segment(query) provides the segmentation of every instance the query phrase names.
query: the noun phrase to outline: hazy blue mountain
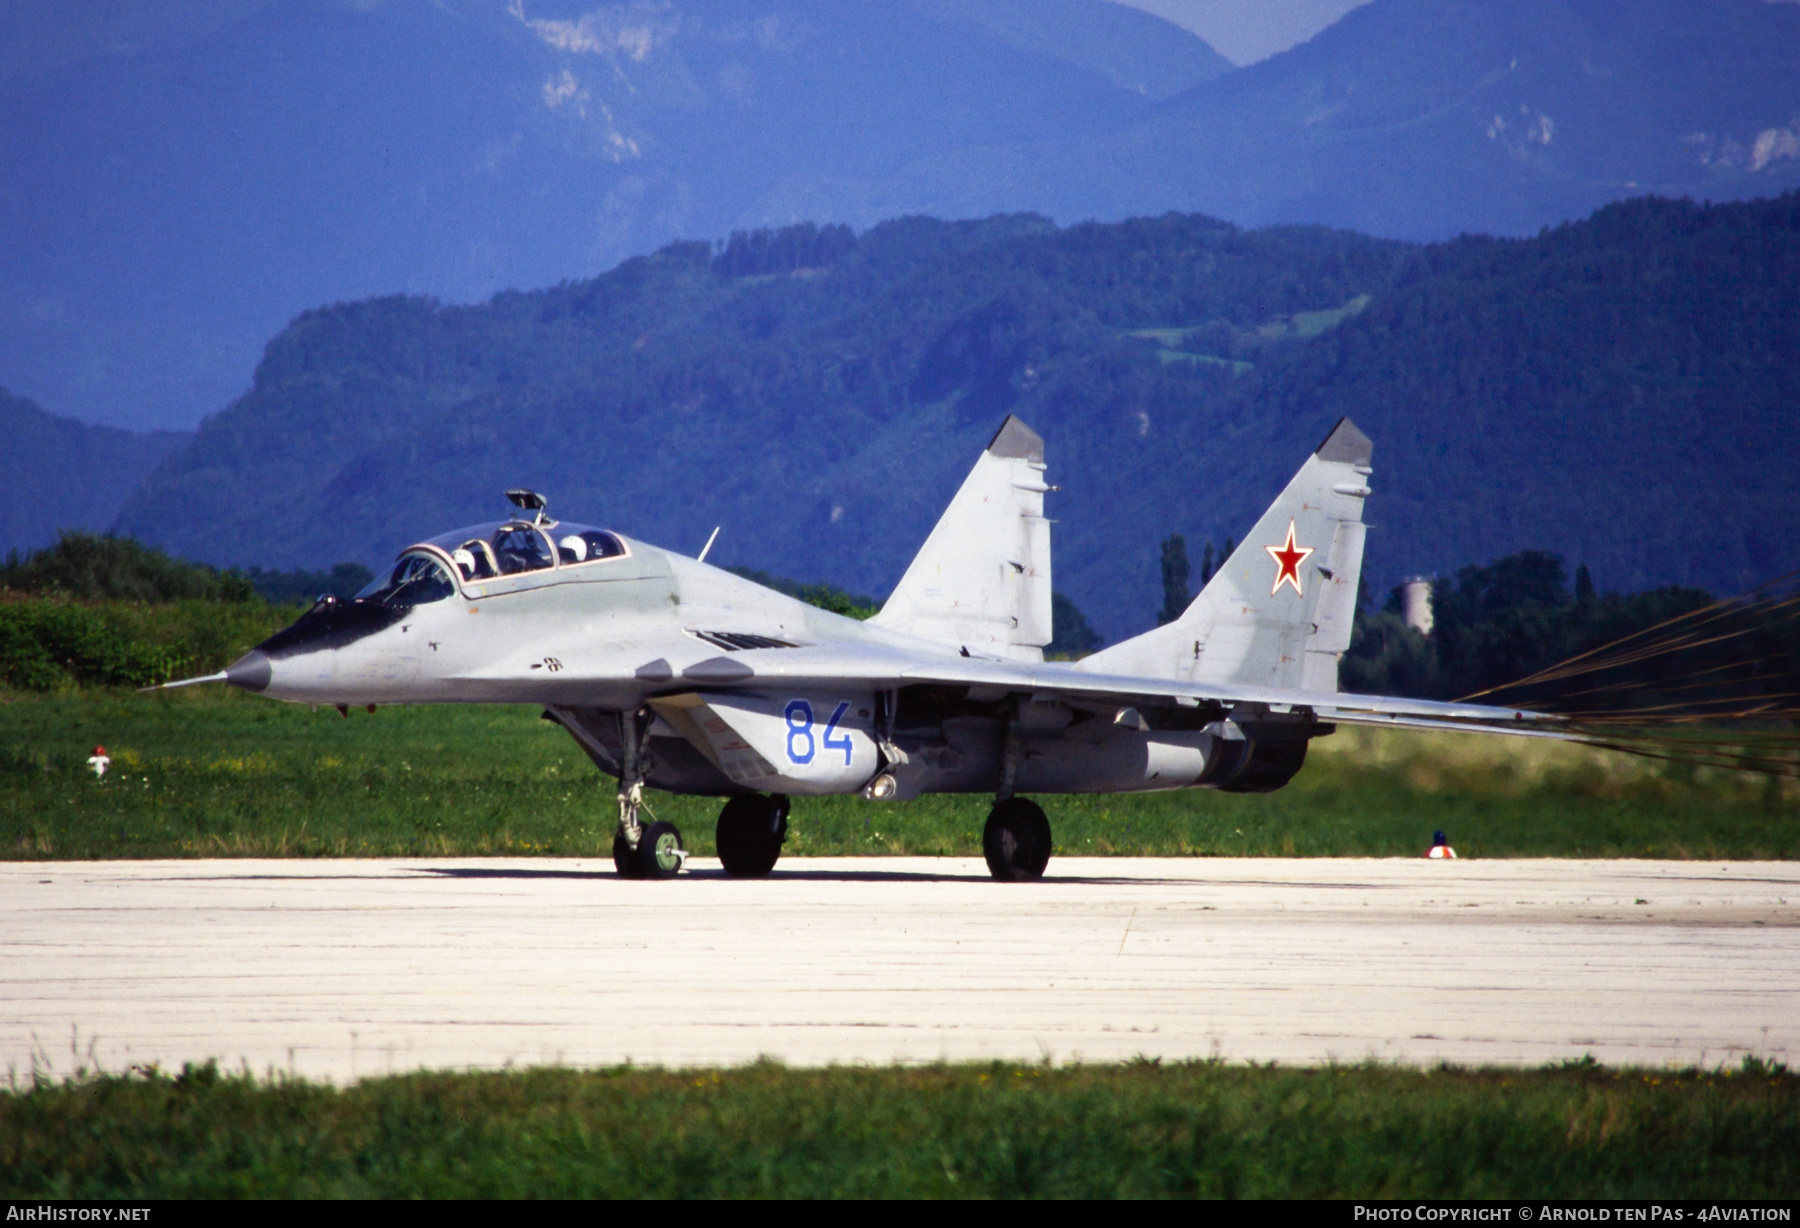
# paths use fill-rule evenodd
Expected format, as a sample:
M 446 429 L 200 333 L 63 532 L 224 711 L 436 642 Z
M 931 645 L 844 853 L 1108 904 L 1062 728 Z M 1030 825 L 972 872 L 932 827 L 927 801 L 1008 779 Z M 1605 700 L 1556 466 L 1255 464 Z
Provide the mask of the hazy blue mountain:
M 1116 3 L 1095 4 L 1088 0 L 912 0 L 922 13 L 951 27 L 970 26 L 1022 52 L 1065 62 L 1101 76 L 1129 92 L 1157 99 L 1174 96 L 1234 69 L 1234 65 L 1199 38 L 1164 20 Z
M 676 244 L 599 277 L 465 307 L 391 296 L 307 312 L 269 343 L 250 392 L 212 419 L 130 499 L 119 527 L 193 559 L 277 568 L 381 561 L 412 539 L 502 514 L 501 490 L 524 484 L 549 494 L 553 512 L 694 551 L 721 524 L 716 560 L 885 595 L 1004 413 L 1017 412 L 1046 438 L 1053 468 L 1057 582 L 1109 640 L 1149 626 L 1160 603 L 1158 541 L 1180 531 L 1192 549 L 1242 533 L 1341 414 L 1350 414 L 1377 442 L 1368 572 L 1377 592 L 1409 571 L 1446 571 L 1525 548 L 1556 549 L 1609 590 L 1679 582 L 1728 593 L 1800 565 L 1800 544 L 1784 533 L 1800 494 L 1800 192 L 1776 200 L 1710 207 L 1656 200 L 1631 201 L 1527 240 L 1466 239 L 1424 246 L 1314 228 L 1247 230 L 1190 214 L 1063 229 L 1030 214 L 955 223 L 909 218 L 864 233 L 809 226 L 741 238 L 721 253 L 704 243 Z
M 136 432 L 87 424 L 51 414 L 0 387 L 0 532 L 0 554 L 29 551 L 53 543 L 60 529 L 104 530 L 112 523 L 127 498 L 169 454 L 192 439 L 191 432 Z
M 82 8 L 62 16 L 36 0 L 0 18 L 0 37 L 41 53 L 0 55 L 0 376 L 62 412 L 133 425 L 188 425 L 242 391 L 262 341 L 305 307 L 396 291 L 478 301 L 501 289 L 587 276 L 672 240 L 812 216 L 870 224 L 895 212 L 884 188 L 903 167 L 946 150 L 1102 133 L 1231 66 L 1199 39 L 1159 19 L 1101 0 L 682 0 L 607 5 L 585 0 L 281 0 L 228 13 L 217 0 L 168 0 L 164 19 Z M 902 208 L 966 214 L 959 189 L 907 201 Z M 865 203 L 855 215 L 809 207 L 844 192 Z M 86 57 L 61 34 L 63 24 L 92 31 Z
M 953 150 L 913 167 L 886 198 L 924 197 L 962 183 L 967 201 L 993 209 L 1034 208 L 1060 218 L 1112 218 L 1169 208 L 1201 211 L 1242 224 L 1320 223 L 1394 237 L 1437 239 L 1461 233 L 1520 235 L 1587 214 L 1607 201 L 1648 193 L 1718 200 L 1773 195 L 1800 185 L 1800 5 L 1740 0 L 1372 0 L 1300 46 L 1172 98 L 1126 129 L 987 150 Z
M 0 379 L 58 411 L 128 425 L 186 426 L 242 391 L 262 341 L 308 306 L 398 292 L 477 302 L 499 290 L 587 277 L 668 242 L 805 219 L 864 227 L 909 213 L 954 218 L 1033 210 L 1064 223 L 1194 210 L 1243 224 L 1316 223 L 1426 241 L 1476 231 L 1519 236 L 1643 192 L 1714 200 L 1773 195 L 1800 184 L 1800 5 L 1734 0 L 1372 0 L 1305 44 L 1238 72 L 1180 28 L 1105 0 L 274 0 L 170 0 L 153 7 L 25 0 L 0 12 Z

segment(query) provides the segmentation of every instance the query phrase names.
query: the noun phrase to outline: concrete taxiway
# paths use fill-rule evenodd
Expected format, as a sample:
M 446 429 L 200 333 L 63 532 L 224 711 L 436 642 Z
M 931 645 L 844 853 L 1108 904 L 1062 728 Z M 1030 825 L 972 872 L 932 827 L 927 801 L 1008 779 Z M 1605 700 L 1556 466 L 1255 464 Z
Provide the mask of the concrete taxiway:
M 199 861 L 0 864 L 0 1062 L 22 1077 L 36 1064 L 54 1072 L 207 1059 L 341 1080 L 421 1067 L 741 1063 L 765 1054 L 791 1063 L 1222 1057 L 1228 1060 L 1536 1064 L 1589 1054 L 1608 1064 L 1717 1064 L 1753 1054 L 1790 1062 L 1800 1055 L 1800 863 L 1197 859 L 1058 859 L 1040 884 L 993 884 L 978 860 L 908 858 L 787 860 L 764 882 L 730 881 L 704 859 L 675 882 L 622 882 L 606 863 L 561 860 Z

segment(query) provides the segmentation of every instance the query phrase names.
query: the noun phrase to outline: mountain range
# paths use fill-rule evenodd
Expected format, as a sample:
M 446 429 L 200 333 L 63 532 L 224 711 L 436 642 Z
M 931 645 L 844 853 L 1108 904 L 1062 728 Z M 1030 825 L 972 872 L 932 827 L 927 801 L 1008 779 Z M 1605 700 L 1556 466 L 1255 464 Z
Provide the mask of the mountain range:
M 1198 211 L 1242 225 L 1317 223 L 1396 239 L 1439 240 L 1472 230 L 1519 237 L 1642 192 L 1723 200 L 1775 195 L 1800 183 L 1800 6 L 1749 0 L 1373 0 L 1295 49 L 1238 70 L 1192 34 L 1106 0 L 293 0 L 232 7 L 212 0 L 165 0 L 154 38 L 129 24 L 64 20 L 54 47 L 25 38 L 32 1 L 0 13 L 0 382 L 53 411 L 124 426 L 187 428 L 243 391 L 265 340 L 309 307 L 399 292 L 476 303 L 506 289 L 585 279 L 671 242 L 807 220 L 864 229 L 913 213 L 953 219 L 1032 211 L 1063 223 Z
M 193 441 L 193 432 L 155 431 L 139 432 L 85 423 L 45 412 L 39 405 L 0 389 L 0 552 L 15 552 L 48 545 L 62 529 L 101 531 L 112 526 L 127 499 L 171 453 Z
M 1367 575 L 1376 593 L 1410 572 L 1443 572 L 1525 548 L 1554 549 L 1610 590 L 1680 582 L 1727 594 L 1800 566 L 1800 544 L 1783 531 L 1800 499 L 1800 192 L 1772 200 L 1711 206 L 1643 198 L 1522 240 L 1467 237 L 1427 246 L 1314 227 L 1242 228 L 1197 214 L 1062 228 L 1035 214 L 962 222 L 907 218 L 865 231 L 807 225 L 668 246 L 596 277 L 465 307 L 394 295 L 305 312 L 268 344 L 251 389 L 167 458 L 123 505 L 117 527 L 191 559 L 280 569 L 350 560 L 376 566 L 411 540 L 505 514 L 501 491 L 523 485 L 548 494 L 552 513 L 693 551 L 722 525 L 713 560 L 885 594 L 1004 415 L 1016 412 L 1048 440 L 1058 585 L 1109 640 L 1146 627 L 1161 603 L 1158 541 L 1180 531 L 1194 549 L 1240 535 L 1340 416 L 1351 416 L 1376 442 Z

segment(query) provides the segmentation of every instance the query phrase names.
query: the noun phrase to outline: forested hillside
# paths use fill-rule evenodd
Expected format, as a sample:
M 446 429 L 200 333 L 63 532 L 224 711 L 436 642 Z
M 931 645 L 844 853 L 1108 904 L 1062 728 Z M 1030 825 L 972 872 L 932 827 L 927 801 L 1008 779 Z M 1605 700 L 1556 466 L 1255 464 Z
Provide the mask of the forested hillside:
M 1545 547 L 1589 568 L 1601 589 L 1631 590 L 1674 582 L 1728 595 L 1800 565 L 1800 548 L 1789 533 L 1800 494 L 1800 193 L 1776 200 L 1718 207 L 1644 200 L 1609 206 L 1587 221 L 1518 243 L 1471 237 L 1418 250 L 1397 279 L 1353 324 L 1289 352 L 1240 390 L 1278 421 L 1311 424 L 1350 414 L 1377 442 L 1376 565 L 1383 580 L 1397 569 L 1444 573 L 1524 548 Z
M 1528 240 L 1469 239 L 1423 247 L 1314 228 L 1240 229 L 1199 215 L 1063 228 L 1029 215 L 960 223 L 904 218 L 862 234 L 807 226 L 735 237 L 729 245 L 676 244 L 593 279 L 458 308 L 416 298 L 375 299 L 306 313 L 269 344 L 250 392 L 216 417 L 128 503 L 118 528 L 196 559 L 269 568 L 377 561 L 414 538 L 502 513 L 501 490 L 522 484 L 547 492 L 554 512 L 694 551 L 721 524 L 714 559 L 885 594 L 1003 414 L 1017 412 L 1047 438 L 1054 482 L 1057 581 L 1109 640 L 1149 626 L 1161 601 L 1156 543 L 1173 531 L 1197 543 L 1240 535 L 1338 416 L 1349 413 L 1376 441 L 1368 570 L 1378 592 L 1407 571 L 1445 570 L 1526 548 L 1554 549 L 1610 590 L 1680 582 L 1724 593 L 1800 563 L 1800 546 L 1782 532 L 1800 493 L 1800 195 L 1713 208 L 1654 200 L 1629 202 Z

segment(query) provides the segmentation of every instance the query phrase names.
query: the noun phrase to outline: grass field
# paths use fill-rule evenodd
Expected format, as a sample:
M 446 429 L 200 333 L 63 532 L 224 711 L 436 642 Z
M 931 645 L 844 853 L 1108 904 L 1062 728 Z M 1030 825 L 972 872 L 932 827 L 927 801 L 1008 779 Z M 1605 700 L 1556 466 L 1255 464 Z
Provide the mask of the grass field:
M 296 1080 L 262 1080 L 191 1068 L 176 1076 L 92 1077 L 0 1092 L 0 1196 L 16 1198 L 769 1196 L 774 1197 L 938 1197 L 1791 1198 L 1800 1192 L 1800 1076 L 1750 1061 L 1734 1072 L 1614 1071 L 1586 1064 L 1536 1071 L 1407 1070 L 1374 1066 L 1305 1069 L 1141 1062 L 1119 1066 L 1058 1067 L 995 1065 L 795 1070 L 769 1064 L 709 1071 L 543 1069 L 502 1073 L 425 1073 L 368 1080 L 343 1090 Z
M 1753 1061 L 1734 1071 L 1611 1071 L 1587 1064 L 1537 1071 L 1333 1067 L 1305 1069 L 1146 1061 L 1118 1066 L 981 1065 L 891 1068 L 427 1072 L 369 1080 L 347 1087 L 198 1069 L 21 1080 L 0 1091 L 0 1196 L 16 1198 L 681 1196 L 1103 1196 L 1791 1198 L 1800 1192 L 1800 1076 Z M 0 856 L 15 858 L 427 855 L 604 855 L 611 843 L 613 787 L 558 729 L 527 707 L 387 708 L 346 718 L 212 688 L 160 694 L 65 690 L 0 699 Z M 1208 855 L 1417 855 L 1440 826 L 1466 856 L 1800 857 L 1800 792 L 1760 776 L 1671 766 L 1536 741 L 1345 731 L 1320 742 L 1292 786 L 1263 798 L 1208 793 L 1045 799 L 1062 853 Z M 788 847 L 790 854 L 976 853 L 986 798 L 941 797 L 888 806 L 847 799 L 799 800 Z M 716 801 L 652 796 L 697 852 L 710 852 Z M 93 743 L 110 748 L 115 771 L 98 781 L 83 765 Z
M 614 781 L 595 770 L 564 732 L 525 707 L 394 707 L 347 718 L 210 687 L 152 695 L 100 690 L 7 695 L 0 703 L 0 857 L 49 859 L 211 856 L 606 855 L 612 837 Z M 1543 741 L 1347 730 L 1315 743 L 1306 768 L 1287 789 L 1268 796 L 1232 796 L 1201 790 L 1145 795 L 1042 798 L 1063 854 L 1416 856 L 1441 827 L 1463 856 L 1789 858 L 1800 856 L 1800 792 L 1793 783 L 1750 774 L 1668 765 Z M 788 854 L 977 854 L 986 798 L 950 796 L 884 806 L 844 797 L 796 801 Z M 676 821 L 693 850 L 710 854 L 717 800 L 651 795 L 656 814 Z M 115 760 L 113 773 L 97 781 L 83 764 L 95 743 L 105 743 Z

